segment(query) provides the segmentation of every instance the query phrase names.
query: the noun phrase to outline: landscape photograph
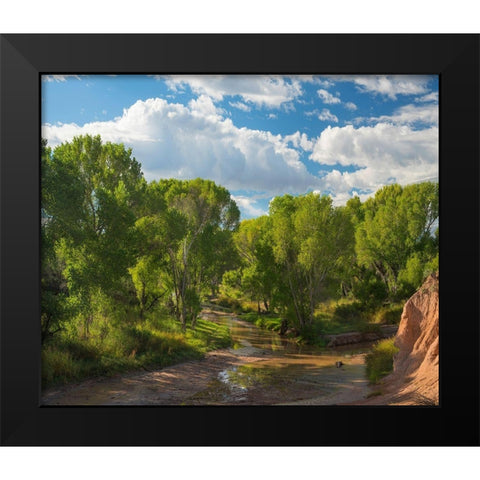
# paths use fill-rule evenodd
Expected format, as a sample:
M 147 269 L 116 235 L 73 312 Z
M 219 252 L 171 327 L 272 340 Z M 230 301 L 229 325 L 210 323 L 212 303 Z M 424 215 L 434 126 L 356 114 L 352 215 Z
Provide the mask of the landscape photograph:
M 435 75 L 62 75 L 41 75 L 41 372 L 43 405 L 267 406 L 378 405 L 439 406 L 439 76 Z

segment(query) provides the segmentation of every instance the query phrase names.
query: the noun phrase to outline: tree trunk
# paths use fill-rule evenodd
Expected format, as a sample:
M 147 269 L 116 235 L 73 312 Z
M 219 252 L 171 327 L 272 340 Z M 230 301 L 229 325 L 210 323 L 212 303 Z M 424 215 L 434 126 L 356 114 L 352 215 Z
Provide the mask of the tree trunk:
M 310 272 L 308 284 L 309 288 L 309 324 L 311 325 L 313 324 L 314 310 L 314 294 L 313 296 L 314 290 L 314 283 L 313 276 Z
M 191 314 L 191 325 L 193 329 L 195 329 L 198 316 L 195 312 L 196 311 L 192 311 Z
M 388 279 L 386 274 L 381 266 L 378 262 L 374 261 L 373 264 L 374 268 L 375 266 L 376 273 L 380 276 L 382 280 L 388 288 L 389 287 L 388 283 Z
M 267 299 L 264 298 L 263 301 L 266 312 L 270 311 L 269 310 L 269 305 Z
M 186 241 L 185 239 L 183 247 L 183 269 L 182 280 L 180 289 L 181 305 L 181 316 L 182 330 L 186 331 L 187 315 L 186 295 L 187 287 L 187 281 L 188 283 L 187 272 L 188 261 L 187 259 L 188 255 L 188 251 Z
M 294 289 L 292 284 L 290 272 L 287 272 L 288 282 L 289 280 L 289 286 L 293 301 L 295 310 L 295 313 L 298 321 L 301 327 L 305 326 L 304 325 L 304 320 L 299 310 L 299 306 L 298 306 L 296 297 Z
M 84 338 L 87 339 L 89 338 L 89 329 L 91 322 L 92 324 L 93 319 L 92 315 L 90 315 L 86 317 L 84 321 Z
M 145 288 L 145 282 L 142 282 L 142 288 L 140 304 L 140 311 L 139 315 L 141 320 L 143 320 L 144 316 L 144 310 L 146 301 Z
M 41 343 L 43 344 L 49 333 L 49 327 L 51 319 L 51 315 L 45 314 L 44 318 L 46 319 L 42 329 L 41 330 Z
M 180 303 L 180 294 L 178 282 L 179 282 L 179 276 L 177 267 L 175 261 L 175 255 L 172 249 L 169 249 L 169 253 L 171 265 L 173 280 L 174 286 L 175 300 L 174 311 L 177 321 L 180 321 L 180 311 L 179 307 Z

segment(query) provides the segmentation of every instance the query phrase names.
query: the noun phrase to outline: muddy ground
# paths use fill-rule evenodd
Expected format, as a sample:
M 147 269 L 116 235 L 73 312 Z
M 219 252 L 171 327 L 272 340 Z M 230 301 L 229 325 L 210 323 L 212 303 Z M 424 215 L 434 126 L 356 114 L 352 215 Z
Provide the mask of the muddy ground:
M 186 362 L 150 372 L 134 372 L 104 379 L 91 379 L 78 383 L 50 389 L 43 394 L 43 405 L 322 405 L 348 403 L 365 398 L 369 391 L 368 380 L 358 380 L 359 369 L 364 369 L 364 355 L 351 356 L 348 363 L 341 368 L 327 367 L 320 377 L 314 372 L 297 376 L 287 375 L 270 383 L 251 384 L 246 388 L 226 383 L 221 374 L 229 369 L 231 371 L 245 364 L 262 366 L 270 361 L 274 355 L 270 352 L 252 347 L 237 349 L 223 349 L 208 353 L 203 360 Z

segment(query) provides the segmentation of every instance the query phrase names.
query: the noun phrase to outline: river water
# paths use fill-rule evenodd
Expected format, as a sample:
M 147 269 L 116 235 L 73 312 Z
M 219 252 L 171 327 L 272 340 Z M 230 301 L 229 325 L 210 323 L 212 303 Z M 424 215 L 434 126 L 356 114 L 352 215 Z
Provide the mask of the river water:
M 241 357 L 251 357 L 253 361 L 230 367 L 220 372 L 207 388 L 190 398 L 185 404 L 282 405 L 325 405 L 351 402 L 364 397 L 369 391 L 365 371 L 364 354 L 371 350 L 371 344 L 360 344 L 346 347 L 326 348 L 299 345 L 293 340 L 282 337 L 276 333 L 262 329 L 232 316 L 222 316 L 212 315 L 209 319 L 228 326 L 234 343 L 234 352 Z M 336 367 L 336 362 L 343 362 L 340 367 Z

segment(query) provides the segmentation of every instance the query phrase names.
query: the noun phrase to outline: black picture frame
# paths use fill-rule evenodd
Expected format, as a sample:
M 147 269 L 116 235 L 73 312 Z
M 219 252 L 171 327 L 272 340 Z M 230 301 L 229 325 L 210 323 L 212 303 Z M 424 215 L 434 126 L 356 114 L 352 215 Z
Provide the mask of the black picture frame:
M 322 446 L 479 445 L 479 205 L 479 34 L 446 35 L 316 35 L 238 34 L 218 35 L 50 35 L 10 34 L 0 36 L 1 156 L 1 397 L 0 440 L 2 445 L 78 445 L 265 446 Z M 343 406 L 271 407 L 40 407 L 39 225 L 40 74 L 81 74 L 85 73 L 258 74 L 438 74 L 440 79 L 440 382 L 440 407 Z

